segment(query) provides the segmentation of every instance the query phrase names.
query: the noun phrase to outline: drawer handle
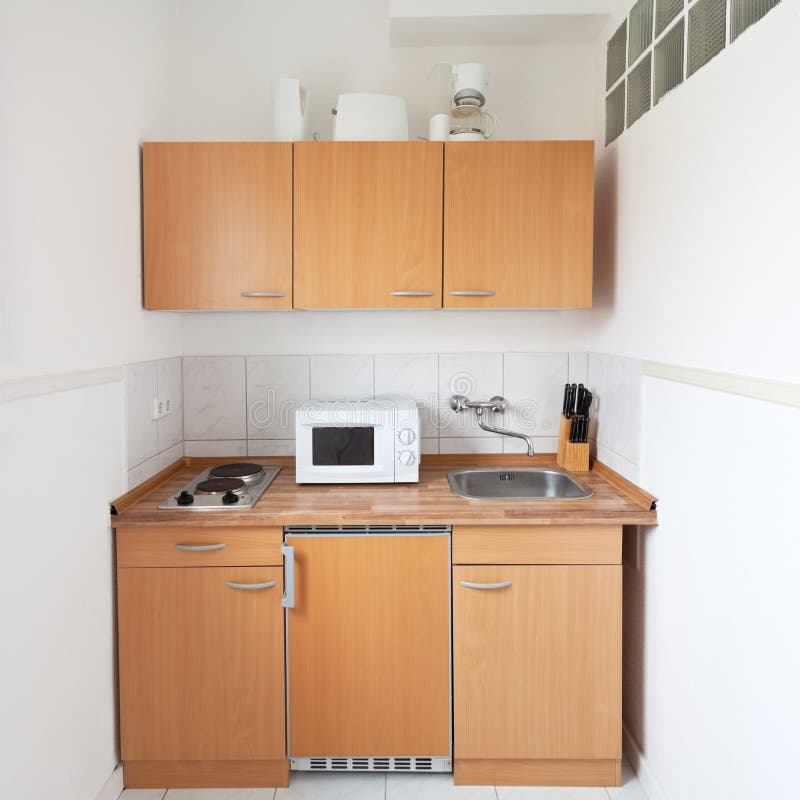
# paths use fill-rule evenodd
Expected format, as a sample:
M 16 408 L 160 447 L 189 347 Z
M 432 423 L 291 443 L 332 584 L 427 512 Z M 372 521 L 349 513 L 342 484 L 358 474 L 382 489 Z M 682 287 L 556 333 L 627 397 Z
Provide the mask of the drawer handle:
M 456 290 L 449 293 L 454 296 L 473 297 L 487 297 L 494 296 L 497 292 L 488 290 Z
M 466 588 L 484 590 L 495 590 L 509 587 L 513 584 L 511 580 L 494 583 L 477 583 L 466 581 L 461 581 L 460 585 Z
M 435 293 L 432 291 L 393 291 L 389 292 L 390 296 L 399 297 L 427 297 L 434 296 Z
M 277 582 L 271 581 L 260 583 L 246 584 L 229 581 L 225 581 L 225 585 L 231 589 L 242 590 L 260 590 L 275 587 Z
M 218 544 L 197 545 L 175 544 L 175 549 L 182 551 L 201 552 L 219 550 L 225 548 L 225 543 L 216 543 Z
M 274 292 L 244 291 L 240 293 L 242 297 L 251 298 L 281 298 L 285 297 L 285 292 Z

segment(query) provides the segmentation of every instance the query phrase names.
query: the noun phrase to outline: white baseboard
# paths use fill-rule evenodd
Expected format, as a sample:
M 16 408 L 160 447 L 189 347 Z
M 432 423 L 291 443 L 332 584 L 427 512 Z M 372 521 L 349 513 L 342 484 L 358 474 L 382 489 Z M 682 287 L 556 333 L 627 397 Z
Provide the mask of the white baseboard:
M 650 800 L 668 800 L 665 793 L 652 771 L 646 758 L 641 751 L 638 744 L 625 724 L 623 722 L 623 750 L 628 757 L 632 767 L 637 776 L 642 787 Z
M 120 762 L 115 768 L 97 796 L 96 800 L 119 800 L 124 788 L 123 766 Z

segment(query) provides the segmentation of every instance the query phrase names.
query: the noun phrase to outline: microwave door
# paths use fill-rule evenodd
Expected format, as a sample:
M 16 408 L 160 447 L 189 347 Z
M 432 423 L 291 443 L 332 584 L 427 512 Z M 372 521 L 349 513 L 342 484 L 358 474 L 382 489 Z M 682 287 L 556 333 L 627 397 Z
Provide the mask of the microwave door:
M 312 467 L 337 467 L 342 466 L 373 467 L 375 463 L 375 427 L 365 425 L 348 427 L 317 427 L 312 429 Z
M 394 480 L 394 446 L 392 429 L 381 425 L 359 422 L 349 425 L 310 425 L 298 430 L 298 472 L 301 481 L 308 480 L 318 482 L 390 482 Z

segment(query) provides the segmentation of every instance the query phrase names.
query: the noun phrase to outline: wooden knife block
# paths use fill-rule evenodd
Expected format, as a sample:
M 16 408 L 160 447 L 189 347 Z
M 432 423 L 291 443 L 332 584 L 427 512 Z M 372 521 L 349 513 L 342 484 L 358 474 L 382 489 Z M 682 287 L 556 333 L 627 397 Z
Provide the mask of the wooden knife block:
M 571 424 L 571 420 L 562 414 L 560 418 L 558 451 L 557 452 L 557 464 L 568 471 L 589 471 L 589 443 L 571 443 L 569 440 Z

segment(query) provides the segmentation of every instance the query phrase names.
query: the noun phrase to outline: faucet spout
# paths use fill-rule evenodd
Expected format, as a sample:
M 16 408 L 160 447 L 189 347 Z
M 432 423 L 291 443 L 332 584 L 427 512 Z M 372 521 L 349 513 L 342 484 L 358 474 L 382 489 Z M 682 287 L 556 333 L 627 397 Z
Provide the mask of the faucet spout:
M 478 424 L 480 428 L 488 432 L 516 438 L 523 440 L 526 444 L 528 457 L 534 457 L 534 447 L 532 438 L 525 434 L 493 426 L 486 423 L 483 418 L 484 407 L 479 406 L 474 409 L 476 413 Z

